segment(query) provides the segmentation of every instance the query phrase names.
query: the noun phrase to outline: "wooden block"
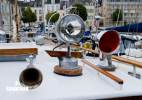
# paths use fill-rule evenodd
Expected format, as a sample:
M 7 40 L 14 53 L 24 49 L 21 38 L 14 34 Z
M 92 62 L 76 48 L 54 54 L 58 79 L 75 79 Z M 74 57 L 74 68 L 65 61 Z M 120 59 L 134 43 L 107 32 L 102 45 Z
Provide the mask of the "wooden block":
M 58 65 L 54 67 L 54 72 L 58 74 L 64 75 L 75 76 L 82 75 L 82 70 L 83 70 L 82 66 L 78 66 L 80 67 L 77 69 L 64 69 L 56 67 L 58 66 Z
M 71 56 L 77 58 L 83 58 L 83 54 L 80 52 L 71 52 Z M 66 51 L 55 51 L 56 54 L 62 57 L 65 57 L 66 55 Z M 58 57 L 52 52 L 54 51 L 48 50 L 44 50 L 52 57 Z
M 0 56 L 13 55 L 28 55 L 29 53 L 38 54 L 38 49 L 36 48 L 24 48 L 22 49 L 0 49 Z

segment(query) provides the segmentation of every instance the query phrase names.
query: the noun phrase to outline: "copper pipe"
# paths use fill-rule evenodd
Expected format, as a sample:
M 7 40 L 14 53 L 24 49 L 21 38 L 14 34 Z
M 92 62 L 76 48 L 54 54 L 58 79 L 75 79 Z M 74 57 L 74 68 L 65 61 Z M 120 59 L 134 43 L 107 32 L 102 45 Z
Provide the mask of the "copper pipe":
M 123 84 L 123 80 L 122 80 L 119 78 L 111 74 L 100 68 L 85 60 L 81 60 L 82 62 L 88 65 L 96 70 L 110 78 L 116 82 L 120 84 Z

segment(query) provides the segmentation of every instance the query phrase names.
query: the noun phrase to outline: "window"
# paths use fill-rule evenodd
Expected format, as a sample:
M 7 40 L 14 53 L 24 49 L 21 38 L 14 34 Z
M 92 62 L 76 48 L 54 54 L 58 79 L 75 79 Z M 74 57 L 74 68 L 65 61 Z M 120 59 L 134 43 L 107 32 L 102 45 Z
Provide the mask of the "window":
M 137 5 L 138 10 L 139 9 L 139 5 Z
M 56 11 L 59 11 L 59 6 L 56 6 Z
M 50 11 L 50 6 L 47 6 L 47 11 Z
M 133 22 L 133 20 L 130 20 L 131 25 Z
M 37 7 L 37 4 L 34 4 L 34 7 Z
M 86 9 L 87 13 L 89 13 L 89 9 Z
M 39 16 L 39 21 L 42 21 L 42 16 Z
M 41 14 L 41 10 L 39 10 L 39 14 Z
M 93 3 L 90 3 L 90 6 L 93 6 Z
M 90 26 L 92 26 L 92 21 L 90 21 Z
M 136 13 L 136 16 L 139 16 L 139 13 Z
M 126 13 L 124 13 L 124 16 L 126 16 Z
M 51 0 L 51 3 L 54 4 L 55 2 L 55 0 Z
M 133 8 L 133 4 L 132 3 L 131 8 Z
M 86 27 L 88 27 L 88 21 L 86 21 Z
M 93 19 L 93 16 L 90 16 L 90 19 Z
M 3 25 L 5 21 L 5 18 L 3 14 L 2 21 L 3 19 Z
M 1 6 L 1 11 L 5 11 L 5 7 L 2 3 Z
M 52 6 L 52 11 L 54 11 L 54 6 Z
M 131 18 L 133 15 L 133 13 L 131 13 Z
M 1 11 L 3 11 L 3 5 L 1 5 Z
M 89 6 L 89 4 L 90 3 L 86 2 L 86 6 Z
M 126 4 L 125 3 L 124 8 L 127 8 Z
M 12 8 L 12 15 L 13 13 L 13 6 Z
M 37 14 L 37 10 L 35 10 L 35 14 Z
M 65 6 L 64 4 L 63 9 L 66 9 L 66 5 Z
M 87 19 L 90 19 L 90 16 L 87 16 Z
M 7 5 L 7 12 L 9 12 L 9 5 Z
M 138 20 L 135 20 L 135 23 L 138 23 Z
M 10 21 L 9 16 L 7 17 L 8 23 L 9 25 Z
M 113 3 L 112 8 L 114 8 L 114 4 Z
M 117 8 L 119 8 L 119 4 L 118 3 Z
M 93 13 L 93 9 L 90 9 L 90 13 Z

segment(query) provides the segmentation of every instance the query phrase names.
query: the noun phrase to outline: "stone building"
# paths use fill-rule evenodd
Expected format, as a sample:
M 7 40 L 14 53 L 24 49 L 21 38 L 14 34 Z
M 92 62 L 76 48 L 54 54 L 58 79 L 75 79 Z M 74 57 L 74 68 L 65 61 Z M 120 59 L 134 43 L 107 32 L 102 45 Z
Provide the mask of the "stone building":
M 52 12 L 56 11 L 59 12 L 60 8 L 60 0 L 45 0 L 45 4 L 44 8 L 45 6 L 44 11 L 44 22 L 46 26 L 47 24 L 47 22 L 45 18 L 48 11 L 54 11 Z
M 116 26 L 116 22 L 114 22 L 113 23 L 112 18 L 111 16 L 114 11 L 118 8 L 119 10 L 120 8 L 123 14 L 123 18 L 122 21 L 119 22 L 118 26 L 120 26 L 133 23 L 141 22 L 142 8 L 141 10 L 142 6 L 142 0 L 106 0 L 106 13 L 107 11 L 106 16 L 106 18 L 105 23 L 106 27 L 114 27 Z
M 10 26 L 12 29 L 13 25 L 12 20 L 15 20 L 16 22 L 15 16 L 16 12 L 15 11 L 15 3 L 16 2 L 12 1 L 10 3 Z M 21 8 L 18 4 L 17 8 L 18 18 L 18 24 L 20 28 L 21 26 L 21 17 L 22 13 Z
M 2 27 L 4 31 L 10 31 L 10 7 L 9 9 L 10 5 L 10 2 L 7 0 L 1 0 L 1 15 L 2 23 Z
M 1 0 L 0 5 L 0 12 L 1 10 L 0 15 L 1 13 L 1 18 L 0 19 L 3 21 L 0 21 L 1 22 L 1 26 L 5 32 L 6 32 L 10 31 L 13 27 L 12 20 L 15 20 L 15 2 L 14 1 L 16 0 Z M 20 23 L 21 9 L 18 5 L 17 9 L 18 7 L 19 15 L 20 15 L 19 17 L 19 21 Z
M 86 8 L 88 15 L 87 20 L 85 22 L 86 27 L 88 28 L 90 26 L 94 27 L 94 14 L 95 16 L 94 12 L 95 14 L 94 0 L 68 0 L 71 2 L 68 4 L 73 5 L 74 3 L 78 3 L 79 2 L 83 4 Z
M 94 0 L 45 0 L 45 3 L 44 16 L 46 15 L 48 11 L 56 11 L 60 13 L 65 9 L 71 6 L 75 3 L 78 3 L 79 2 L 83 4 L 86 8 L 88 15 L 87 20 L 85 22 L 86 27 L 93 26 L 94 28 L 94 8 L 95 8 L 93 4 L 94 4 Z M 47 24 L 46 20 L 45 19 L 45 24 Z
M 42 17 L 42 0 L 34 0 L 36 1 L 31 1 L 31 3 L 29 5 L 30 9 L 31 7 L 32 12 L 34 12 L 35 13 L 37 17 L 37 21 L 33 23 L 33 25 L 36 24 L 41 24 L 43 22 Z

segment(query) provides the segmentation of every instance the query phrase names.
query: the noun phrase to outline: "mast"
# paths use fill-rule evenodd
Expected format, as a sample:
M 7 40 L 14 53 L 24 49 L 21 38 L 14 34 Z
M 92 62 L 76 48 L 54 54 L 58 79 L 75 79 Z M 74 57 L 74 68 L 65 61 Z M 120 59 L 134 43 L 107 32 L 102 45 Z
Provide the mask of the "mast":
M 2 27 L 2 20 L 1 9 L 1 0 L 0 1 L 0 27 Z
M 45 0 L 42 0 L 42 19 L 43 29 L 43 33 L 45 33 L 45 30 L 46 22 L 44 22 L 44 16 L 46 16 L 44 13 L 44 8 Z
M 123 21 L 122 25 L 124 26 L 124 1 L 122 1 L 123 5 L 123 16 L 122 19 L 123 17 Z
M 16 33 L 18 33 L 18 16 L 17 5 L 17 1 L 19 0 L 15 0 L 15 14 L 16 26 Z

